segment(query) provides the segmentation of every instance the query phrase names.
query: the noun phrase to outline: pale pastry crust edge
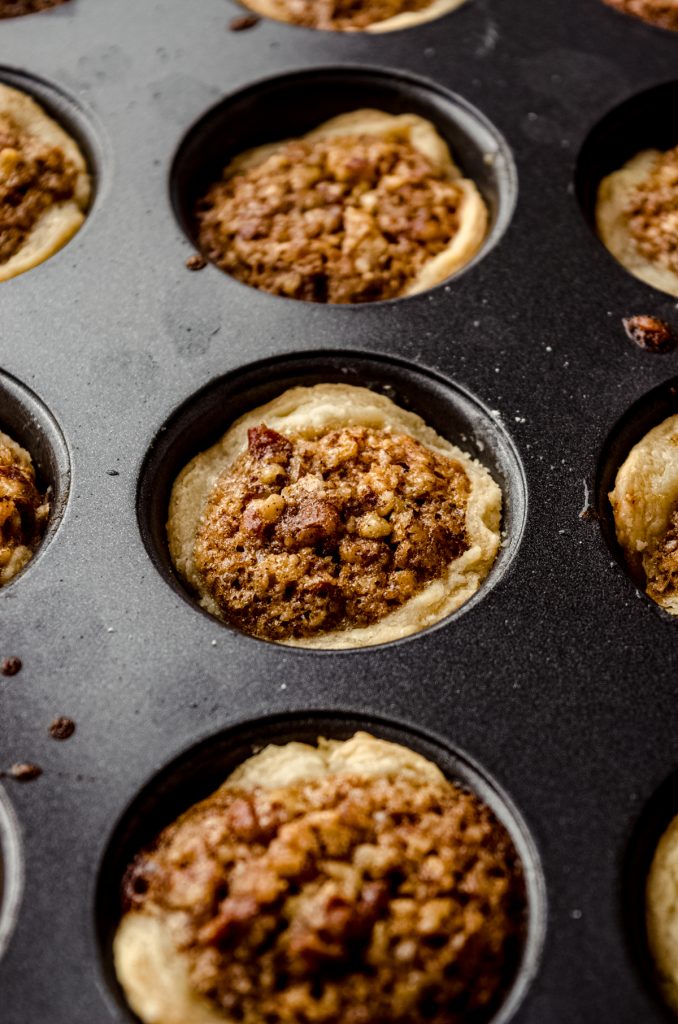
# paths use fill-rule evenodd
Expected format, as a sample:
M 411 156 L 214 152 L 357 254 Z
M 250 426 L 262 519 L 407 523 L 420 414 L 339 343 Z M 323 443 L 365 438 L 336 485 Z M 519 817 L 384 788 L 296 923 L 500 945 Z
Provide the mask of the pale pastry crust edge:
M 646 885 L 646 924 L 649 947 L 655 963 L 663 996 L 674 1011 L 678 1013 L 678 816 L 668 826 L 657 847 L 649 872 Z
M 393 612 L 373 625 L 325 633 L 315 637 L 285 642 L 290 646 L 326 649 L 370 646 L 406 637 L 442 620 L 470 599 L 488 573 L 499 551 L 502 494 L 488 469 L 432 430 L 419 416 L 400 408 L 388 398 L 366 388 L 340 384 L 322 384 L 307 388 L 298 386 L 239 418 L 215 445 L 193 458 L 178 476 L 172 488 L 167 525 L 170 555 L 179 574 L 200 597 L 201 606 L 220 619 L 220 608 L 203 588 L 193 560 L 194 546 L 202 515 L 215 482 L 247 447 L 247 430 L 264 422 L 270 429 L 312 437 L 323 431 L 351 426 L 362 426 L 408 434 L 436 453 L 460 461 L 471 482 L 466 521 L 469 549 L 450 564 L 445 576 L 432 582 Z
M 614 516 L 617 539 L 632 568 L 642 566 L 647 575 L 651 576 L 651 559 L 654 549 L 666 531 L 672 510 L 678 502 L 678 415 L 673 415 L 654 427 L 633 447 L 617 473 L 614 488 L 609 494 Z M 657 602 L 672 614 L 678 615 L 678 594 Z
M 33 228 L 24 244 L 8 261 L 0 265 L 0 282 L 8 280 L 42 263 L 64 246 L 81 227 L 91 198 L 91 179 L 84 156 L 74 139 L 56 122 L 43 109 L 33 98 L 21 91 L 0 83 L 0 114 L 5 114 L 15 122 L 21 131 L 31 135 L 48 146 L 58 146 L 77 170 L 75 194 L 71 200 L 53 205 L 42 215 Z

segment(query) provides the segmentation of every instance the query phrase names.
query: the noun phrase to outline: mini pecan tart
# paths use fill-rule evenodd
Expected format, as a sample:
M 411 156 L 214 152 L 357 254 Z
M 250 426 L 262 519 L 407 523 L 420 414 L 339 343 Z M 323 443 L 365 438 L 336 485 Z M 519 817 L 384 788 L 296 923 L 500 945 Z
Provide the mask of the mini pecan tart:
M 239 281 L 279 296 L 322 303 L 354 304 L 412 295 L 444 281 L 473 258 L 487 234 L 487 209 L 476 187 L 454 164 L 448 146 L 428 120 L 409 114 L 396 116 L 373 110 L 361 110 L 335 118 L 300 139 L 260 147 L 242 154 L 228 165 L 221 180 L 212 185 L 196 207 L 200 247 L 205 256 Z
M 91 195 L 91 183 L 84 156 L 73 139 L 28 95 L 0 83 L 0 281 L 5 281 L 40 264 L 66 244 L 82 225 Z
M 512 982 L 524 940 L 526 900 L 522 867 L 509 833 L 479 798 L 448 781 L 434 764 L 404 746 L 386 742 L 363 732 L 344 742 L 320 740 L 317 747 L 299 743 L 268 747 L 241 765 L 215 793 L 173 822 L 130 866 L 123 884 L 124 913 L 114 941 L 115 968 L 129 1003 L 145 1024 L 308 1024 L 459 1024 L 488 1021 Z
M 419 417 L 396 406 L 391 400 L 367 389 L 337 383 L 292 389 L 237 421 L 214 447 L 194 458 L 178 477 L 172 492 L 168 525 L 170 552 L 175 566 L 208 611 L 254 636 L 287 644 L 321 647 L 365 646 L 397 639 L 436 623 L 470 598 L 487 574 L 500 546 L 501 491 L 485 468 L 436 433 Z
M 673 415 L 651 430 L 633 448 L 617 473 L 614 490 L 609 495 L 613 510 L 617 537 L 633 576 L 645 587 L 648 595 L 671 614 L 678 615 L 678 415 Z
M 596 212 L 598 233 L 611 254 L 635 276 L 658 289 L 678 297 L 678 146 L 668 151 L 646 150 L 638 154 L 621 169 L 604 178 L 599 188 Z
M 49 503 L 36 487 L 35 474 L 31 458 L 27 452 L 4 433 L 0 432 L 0 586 L 9 582 L 30 560 L 41 541 L 49 513 Z

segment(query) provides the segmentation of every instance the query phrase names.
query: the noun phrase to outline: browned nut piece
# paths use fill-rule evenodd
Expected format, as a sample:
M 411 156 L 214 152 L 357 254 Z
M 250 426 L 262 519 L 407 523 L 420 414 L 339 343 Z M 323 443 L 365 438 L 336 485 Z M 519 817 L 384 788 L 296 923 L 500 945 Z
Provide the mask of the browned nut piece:
M 647 315 L 639 315 L 628 318 L 624 318 L 622 322 L 629 339 L 641 349 L 658 354 L 664 354 L 673 350 L 678 343 L 678 334 L 665 322 L 653 316 Z

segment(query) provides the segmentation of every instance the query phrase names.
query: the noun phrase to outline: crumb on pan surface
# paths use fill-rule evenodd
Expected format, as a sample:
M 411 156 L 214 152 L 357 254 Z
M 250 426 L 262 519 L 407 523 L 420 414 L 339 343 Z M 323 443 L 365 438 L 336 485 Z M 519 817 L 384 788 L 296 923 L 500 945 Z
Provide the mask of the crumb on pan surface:
M 474 256 L 485 236 L 488 214 L 476 187 L 455 168 L 447 146 L 430 123 L 414 115 L 390 115 L 367 109 L 335 118 L 302 138 L 244 152 L 225 169 L 222 180 L 212 185 L 197 207 L 200 248 L 210 260 L 243 283 L 280 296 L 314 302 L 342 304 L 384 300 L 410 294 L 441 282 Z
M 133 1009 L 149 1024 L 215 1024 L 219 1021 L 276 1024 L 383 1024 L 387 1022 L 451 1024 L 488 1019 L 513 978 L 524 938 L 526 899 L 521 865 L 510 836 L 483 801 L 445 780 L 435 765 L 406 748 L 359 732 L 348 741 L 320 741 L 318 748 L 299 743 L 267 748 L 240 767 L 215 794 L 185 813 L 133 862 L 124 881 L 125 914 L 114 942 L 116 970 Z
M 66 0 L 0 0 L 0 19 L 15 17 L 47 10 L 66 2 Z
M 645 150 L 635 156 L 620 169 L 603 179 L 599 188 L 596 217 L 599 234 L 607 248 L 633 275 L 670 294 L 678 295 L 678 146 L 668 151 Z
M 622 12 L 636 17 L 651 23 L 661 28 L 678 31 L 678 0 L 604 0 L 607 4 Z
M 341 31 L 387 32 L 412 27 L 439 17 L 453 10 L 462 4 L 465 0 L 242 0 L 245 5 L 261 15 L 307 28 Z
M 648 432 L 633 448 L 618 471 L 614 488 L 610 495 L 617 537 L 632 571 L 643 576 L 647 595 L 673 615 L 678 614 L 678 416 L 671 416 Z
M 660 987 L 665 999 L 674 1010 L 678 1013 L 678 817 L 673 819 L 661 838 L 654 855 L 646 885 L 646 923 L 649 948 L 655 963 Z
M 4 433 L 0 432 L 0 586 L 9 582 L 30 560 L 41 541 L 49 513 L 49 503 L 36 487 L 34 469 L 30 455 Z
M 82 225 L 91 192 L 91 184 L 84 157 L 73 139 L 28 95 L 0 83 L 0 282 L 9 279 L 41 263 L 63 246 Z
M 173 563 L 211 613 L 258 637 L 305 646 L 362 646 L 405 636 L 438 620 L 472 596 L 491 566 L 498 551 L 501 493 L 486 469 L 428 428 L 418 416 L 401 409 L 384 396 L 345 384 L 292 389 L 237 421 L 213 448 L 197 456 L 179 475 L 173 489 L 167 526 Z

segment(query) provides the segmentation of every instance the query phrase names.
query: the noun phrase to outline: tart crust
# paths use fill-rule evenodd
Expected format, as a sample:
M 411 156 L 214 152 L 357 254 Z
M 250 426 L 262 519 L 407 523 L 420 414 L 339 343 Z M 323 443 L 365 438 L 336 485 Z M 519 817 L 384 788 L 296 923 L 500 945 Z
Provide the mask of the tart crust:
M 635 188 L 647 180 L 655 163 L 663 155 L 659 150 L 649 149 L 639 153 L 618 170 L 603 179 L 599 187 L 595 214 L 598 234 L 608 250 L 631 274 L 648 284 L 666 293 L 678 296 L 678 274 L 649 260 L 639 250 L 629 228 L 630 215 L 628 211 L 628 201 Z
M 341 427 L 356 426 L 407 434 L 434 452 L 460 462 L 471 483 L 466 512 L 467 549 L 448 566 L 446 575 L 431 582 L 394 611 L 371 625 L 324 633 L 316 636 L 281 641 L 289 645 L 319 648 L 363 647 L 395 640 L 426 628 L 455 611 L 474 594 L 492 566 L 500 545 L 501 491 L 486 468 L 440 436 L 417 415 L 400 408 L 389 399 L 366 388 L 340 384 L 322 384 L 307 388 L 296 387 L 238 419 L 215 446 L 195 457 L 179 475 L 172 489 L 167 527 L 171 557 L 180 575 L 199 596 L 201 605 L 214 616 L 223 617 L 196 570 L 193 551 L 202 516 L 215 483 L 247 447 L 247 430 L 262 423 L 281 434 L 292 433 L 311 438 Z
M 23 245 L 10 259 L 0 265 L 0 282 L 14 277 L 42 263 L 64 246 L 82 225 L 91 196 L 91 181 L 84 156 L 74 139 L 29 96 L 21 91 L 0 83 L 0 115 L 6 115 L 17 127 L 21 133 L 32 137 L 47 147 L 58 147 L 77 172 L 74 194 L 71 199 L 56 203 L 48 208 L 34 225 Z
M 614 490 L 608 495 L 613 509 L 617 538 L 632 571 L 642 575 L 651 583 L 654 573 L 653 561 L 658 547 L 666 533 L 678 501 L 678 414 L 668 418 L 648 432 L 633 448 L 617 473 Z M 673 615 L 678 615 L 678 594 L 652 594 L 653 599 Z
M 409 144 L 427 157 L 435 169 L 455 184 L 461 193 L 458 215 L 459 225 L 458 230 L 446 248 L 427 262 L 402 295 L 406 296 L 427 290 L 446 280 L 462 267 L 471 261 L 481 247 L 488 231 L 488 213 L 485 203 L 474 182 L 464 177 L 454 160 L 447 144 L 430 121 L 415 114 L 394 115 L 378 110 L 366 108 L 336 116 L 300 138 L 304 141 L 313 142 L 345 136 L 372 136 L 388 141 Z M 293 140 L 287 139 L 246 150 L 227 165 L 223 177 L 227 180 L 258 166 Z
M 363 31 L 373 33 L 383 33 L 411 28 L 439 18 L 461 6 L 466 0 L 432 0 L 430 6 L 420 11 L 405 12 L 372 24 L 362 29 L 351 28 L 347 29 L 339 29 L 336 31 Z M 248 8 L 265 17 L 284 22 L 293 23 L 283 5 L 277 0 L 241 0 Z
M 678 816 L 672 820 L 657 847 L 648 876 L 646 888 L 646 922 L 649 946 L 658 972 L 660 986 L 665 999 L 674 1010 L 678 1013 Z

